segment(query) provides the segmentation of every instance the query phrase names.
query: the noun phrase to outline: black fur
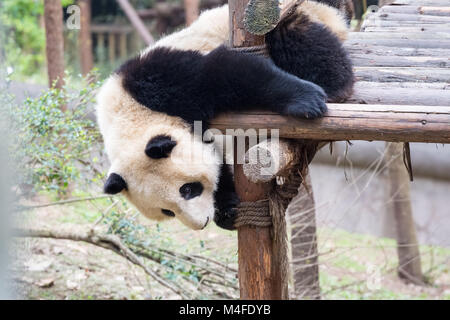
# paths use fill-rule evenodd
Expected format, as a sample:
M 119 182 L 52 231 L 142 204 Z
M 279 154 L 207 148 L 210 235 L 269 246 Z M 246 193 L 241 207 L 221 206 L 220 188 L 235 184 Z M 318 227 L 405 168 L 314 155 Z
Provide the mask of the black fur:
M 124 179 L 119 175 L 115 173 L 111 173 L 108 178 L 104 185 L 104 193 L 109 194 L 116 194 L 127 188 L 127 185 Z
M 236 193 L 233 178 L 230 165 L 222 164 L 221 166 L 219 180 L 218 185 L 216 191 L 214 195 L 215 201 L 215 206 L 217 211 L 214 218 L 215 223 L 220 227 L 230 230 L 235 230 L 234 224 L 237 214 L 236 208 L 239 203 L 239 199 Z
M 179 191 L 181 196 L 186 200 L 188 200 L 192 199 L 201 195 L 204 189 L 203 184 L 199 182 L 190 182 L 192 183 L 187 183 L 180 187 Z
M 339 39 L 325 25 L 311 22 L 306 16 L 294 14 L 281 22 L 273 31 L 266 35 L 266 40 L 271 57 L 275 64 L 282 69 L 302 79 L 310 81 L 320 86 L 324 89 L 328 96 L 329 101 L 340 101 L 345 99 L 351 94 L 354 80 L 351 62 Z
M 171 137 L 166 135 L 159 135 L 152 138 L 147 144 L 145 150 L 146 155 L 151 158 L 154 159 L 168 158 L 168 157 L 172 150 L 176 145 L 176 141 L 173 141 Z
M 326 111 L 325 94 L 320 87 L 310 82 L 302 80 L 285 72 L 278 68 L 268 59 L 244 54 L 232 51 L 222 46 L 204 56 L 197 52 L 174 50 L 163 48 L 154 49 L 144 56 L 135 58 L 124 64 L 117 72 L 123 76 L 123 86 L 138 102 L 153 110 L 180 117 L 191 124 L 196 120 L 207 121 L 222 111 L 245 110 L 257 108 L 300 117 L 313 118 L 319 117 Z

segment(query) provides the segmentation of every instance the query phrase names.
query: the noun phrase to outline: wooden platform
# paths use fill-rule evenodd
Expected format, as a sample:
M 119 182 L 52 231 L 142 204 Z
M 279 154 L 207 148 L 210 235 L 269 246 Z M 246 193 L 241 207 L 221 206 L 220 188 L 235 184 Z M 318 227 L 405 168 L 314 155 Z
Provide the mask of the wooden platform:
M 267 113 L 236 113 L 223 115 L 212 121 L 212 127 L 222 130 L 238 128 L 257 128 L 280 129 L 280 137 L 290 138 L 326 140 L 369 140 L 450 143 L 450 0 L 398 0 L 391 5 L 383 7 L 377 12 L 370 15 L 363 23 L 361 32 L 351 32 L 345 45 L 351 56 L 357 80 L 353 96 L 344 104 L 328 104 L 329 111 L 324 118 L 316 120 L 307 120 L 295 119 Z

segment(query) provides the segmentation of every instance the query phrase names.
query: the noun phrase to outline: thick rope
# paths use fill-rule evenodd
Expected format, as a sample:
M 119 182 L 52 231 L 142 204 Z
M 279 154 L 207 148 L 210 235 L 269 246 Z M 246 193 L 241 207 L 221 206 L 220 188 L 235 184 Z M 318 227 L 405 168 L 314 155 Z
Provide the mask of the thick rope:
M 256 55 L 265 57 L 269 57 L 269 54 L 268 49 L 266 45 L 259 45 L 261 46 L 242 47 L 237 47 L 229 48 L 233 51 L 234 51 L 247 54 Z
M 247 226 L 268 227 L 272 225 L 272 218 L 270 214 L 268 199 L 252 202 L 241 202 L 237 209 L 238 209 L 238 215 L 235 221 L 235 227 L 238 228 L 243 226 Z

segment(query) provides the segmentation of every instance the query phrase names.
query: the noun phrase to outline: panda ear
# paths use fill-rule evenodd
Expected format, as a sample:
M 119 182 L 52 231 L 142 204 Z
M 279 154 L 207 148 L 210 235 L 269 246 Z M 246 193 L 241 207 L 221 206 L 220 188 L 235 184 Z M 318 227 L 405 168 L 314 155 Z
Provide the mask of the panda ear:
M 111 173 L 108 178 L 104 185 L 104 192 L 107 194 L 116 194 L 127 188 L 127 185 L 124 179 L 119 175 L 115 173 Z
M 166 135 L 159 135 L 152 138 L 148 143 L 145 149 L 145 152 L 147 156 L 153 159 L 159 159 L 168 157 L 172 150 L 176 145 L 176 141 L 173 141 L 171 137 Z

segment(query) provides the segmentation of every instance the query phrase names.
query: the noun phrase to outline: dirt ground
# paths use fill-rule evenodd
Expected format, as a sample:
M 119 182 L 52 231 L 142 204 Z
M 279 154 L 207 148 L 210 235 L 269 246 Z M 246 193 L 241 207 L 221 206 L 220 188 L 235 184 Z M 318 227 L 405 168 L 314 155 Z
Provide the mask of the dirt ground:
M 15 239 L 10 251 L 14 258 L 11 265 L 16 293 L 20 298 L 29 299 L 179 299 L 179 297 L 147 276 L 142 270 L 114 252 L 88 244 L 66 240 L 34 239 Z M 323 299 L 450 299 L 450 251 L 446 249 L 430 247 L 421 248 L 424 271 L 431 280 L 430 285 L 422 287 L 403 283 L 397 278 L 395 270 L 396 263 L 395 244 L 392 240 L 381 239 L 370 236 L 350 234 L 344 231 L 320 228 L 319 232 L 320 268 L 320 281 Z M 191 251 L 215 257 L 235 267 L 237 257 L 236 236 L 234 232 L 222 231 L 211 225 L 202 233 L 189 231 L 177 223 L 174 225 L 163 225 L 163 232 L 169 232 L 178 243 L 180 248 L 189 247 Z M 27 212 L 23 215 L 21 225 L 27 227 L 69 229 L 73 231 L 89 228 L 95 219 L 88 214 L 80 215 L 78 208 L 67 205 L 39 209 Z

